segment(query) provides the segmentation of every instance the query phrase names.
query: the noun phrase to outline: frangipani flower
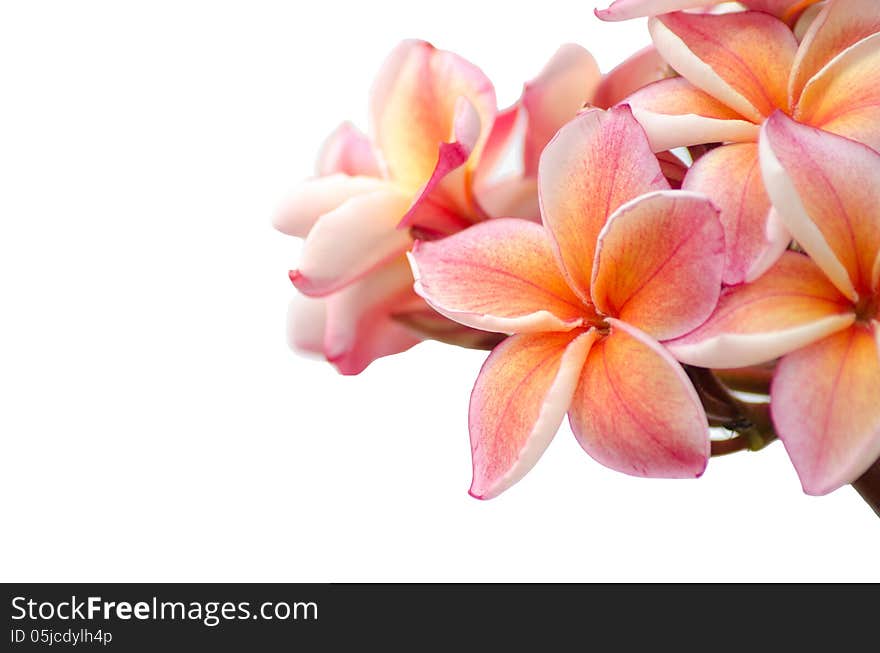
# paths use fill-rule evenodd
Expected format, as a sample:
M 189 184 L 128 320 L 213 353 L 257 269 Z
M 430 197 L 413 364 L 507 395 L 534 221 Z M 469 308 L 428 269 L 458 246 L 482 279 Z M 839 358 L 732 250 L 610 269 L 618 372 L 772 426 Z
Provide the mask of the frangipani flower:
M 684 10 L 705 8 L 723 2 L 723 0 L 713 2 L 705 0 L 615 0 L 607 9 L 594 11 L 597 17 L 606 21 L 619 21 L 648 16 L 655 16 Z M 739 0 L 739 3 L 750 9 L 774 15 L 780 19 L 790 23 L 807 8 L 820 0 Z
M 724 280 L 728 285 L 756 279 L 784 252 L 790 238 L 773 215 L 759 172 L 756 140 L 761 123 L 773 112 L 779 109 L 801 122 L 852 138 L 876 148 L 880 147 L 880 4 L 874 0 L 829 0 L 813 21 L 799 45 L 789 26 L 766 13 L 751 11 L 714 15 L 676 13 L 650 19 L 649 26 L 655 46 L 681 77 L 652 83 L 626 100 L 645 129 L 655 150 L 715 142 L 736 143 L 716 148 L 696 161 L 681 187 L 709 194 L 721 209 L 727 245 Z
M 784 224 L 809 256 L 789 251 L 757 282 L 725 290 L 713 316 L 699 329 L 668 345 L 681 361 L 705 367 L 747 366 L 782 356 L 771 385 L 772 420 L 808 494 L 824 494 L 859 478 L 880 456 L 880 154 L 860 143 L 800 124 L 778 111 L 764 124 L 760 142 L 761 165 L 767 190 Z
M 375 358 L 406 350 L 422 339 L 391 317 L 392 311 L 402 306 L 416 307 L 423 304 L 411 290 L 411 276 L 402 255 L 326 297 L 311 297 L 297 293 L 289 304 L 287 324 L 289 344 L 294 350 L 322 355 L 344 374 L 358 374 Z M 381 188 L 378 163 L 369 140 L 352 125 L 344 123 L 328 138 L 319 155 L 316 169 L 318 177 L 304 185 L 287 209 L 276 221 L 276 226 L 286 233 L 304 238 L 319 215 L 329 214 L 344 203 L 348 193 L 354 198 L 374 188 Z
M 538 173 L 543 225 L 516 219 L 490 220 L 444 240 L 418 243 L 410 256 L 418 292 L 437 311 L 465 325 L 512 335 L 495 348 L 482 369 L 472 392 L 469 418 L 474 470 L 471 495 L 484 499 L 494 497 L 523 477 L 545 450 L 566 413 L 580 445 L 599 462 L 628 474 L 659 477 L 698 477 L 704 470 L 710 450 L 707 418 L 696 393 L 683 370 L 658 341 L 676 338 L 696 328 L 712 313 L 720 293 L 723 235 L 715 207 L 702 195 L 671 190 L 643 133 L 626 106 L 608 111 L 588 110 L 563 127 L 541 154 Z
M 318 163 L 318 176 L 303 184 L 274 223 L 285 234 L 306 238 L 299 268 L 290 274 L 291 282 L 305 296 L 294 299 L 289 314 L 289 340 L 295 348 L 322 354 L 343 373 L 356 374 L 377 357 L 402 351 L 423 339 L 394 316 L 419 315 L 428 308 L 412 291 L 411 275 L 404 254 L 413 245 L 410 229 L 441 235 L 460 230 L 485 217 L 474 197 L 472 179 L 496 117 L 495 89 L 479 69 L 457 56 L 420 41 L 405 41 L 394 50 L 384 64 L 373 87 L 371 106 L 371 139 L 345 124 L 326 142 Z

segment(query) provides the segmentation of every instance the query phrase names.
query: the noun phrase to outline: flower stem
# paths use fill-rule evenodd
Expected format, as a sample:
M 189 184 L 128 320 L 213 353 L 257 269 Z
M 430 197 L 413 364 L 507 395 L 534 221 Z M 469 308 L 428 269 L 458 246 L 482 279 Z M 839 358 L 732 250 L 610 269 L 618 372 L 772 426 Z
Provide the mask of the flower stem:
M 738 434 L 730 439 L 711 441 L 711 456 L 719 456 L 746 450 L 755 451 L 762 449 L 776 438 L 769 411 L 769 402 L 748 402 L 740 400 L 729 391 L 712 370 L 702 368 L 687 366 L 686 371 L 694 385 L 706 411 L 711 426 L 724 428 Z
M 869 470 L 853 483 L 853 486 L 864 500 L 880 518 L 880 460 L 877 460 Z
M 769 395 L 770 385 L 775 368 L 775 363 L 735 369 L 713 370 L 716 376 L 729 390 L 758 394 Z
M 716 457 L 743 451 L 759 451 L 777 438 L 770 414 L 770 402 L 747 402 L 736 398 L 719 378 L 730 381 L 740 389 L 760 390 L 765 387 L 765 370 L 754 368 L 746 374 L 731 374 L 726 370 L 718 372 L 703 368 L 685 366 L 685 370 L 695 387 L 708 416 L 710 426 L 722 427 L 737 434 L 726 440 L 712 440 L 711 445 L 711 456 Z M 880 458 L 861 477 L 852 483 L 857 492 L 880 518 Z
M 738 433 L 734 437 L 724 440 L 712 440 L 711 445 L 711 456 L 716 457 L 742 451 L 759 451 L 778 438 L 776 435 L 769 417 L 769 403 L 751 403 L 741 402 L 741 408 L 745 414 L 742 422 L 735 428 L 730 428 Z

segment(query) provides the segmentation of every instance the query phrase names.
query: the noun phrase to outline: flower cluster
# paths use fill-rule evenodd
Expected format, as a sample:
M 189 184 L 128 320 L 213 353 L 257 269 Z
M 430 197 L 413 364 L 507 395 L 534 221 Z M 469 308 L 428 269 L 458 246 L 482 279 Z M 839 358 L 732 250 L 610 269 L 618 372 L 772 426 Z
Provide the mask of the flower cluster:
M 706 8 L 707 0 L 618 0 L 595 14 L 606 22 L 646 16 L 653 43 L 604 76 L 587 50 L 564 44 L 510 108 L 498 110 L 492 84 L 475 65 L 421 41 L 405 41 L 389 55 L 373 87 L 368 135 L 345 123 L 325 141 L 314 177 L 301 185 L 275 223 L 279 231 L 305 239 L 299 267 L 289 277 L 299 292 L 290 307 L 289 332 L 292 348 L 320 354 L 346 374 L 358 374 L 375 358 L 404 351 L 425 338 L 491 351 L 472 390 L 469 418 L 473 460 L 472 496 L 492 499 L 523 477 L 537 461 L 567 415 L 577 442 L 598 462 L 632 476 L 698 478 L 713 454 L 760 447 L 776 437 L 782 441 L 807 494 L 825 494 L 862 477 L 880 456 L 880 7 L 878 0 L 750 0 Z M 713 441 L 711 427 L 724 427 L 733 437 Z

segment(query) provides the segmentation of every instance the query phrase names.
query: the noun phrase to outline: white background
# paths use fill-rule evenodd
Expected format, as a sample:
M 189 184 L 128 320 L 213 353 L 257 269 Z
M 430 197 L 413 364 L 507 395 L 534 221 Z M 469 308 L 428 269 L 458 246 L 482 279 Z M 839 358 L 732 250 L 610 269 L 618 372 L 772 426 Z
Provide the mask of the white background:
M 465 416 L 470 388 L 485 354 L 429 344 L 376 363 L 359 377 L 341 378 L 328 365 L 298 358 L 285 347 L 284 320 L 298 245 L 270 228 L 271 215 L 297 181 L 309 175 L 321 139 L 344 118 L 365 126 L 368 87 L 385 54 L 403 37 L 422 37 L 478 63 L 495 82 L 501 105 L 509 104 L 561 42 L 576 41 L 592 50 L 604 71 L 649 41 L 643 21 L 604 25 L 593 17 L 591 0 L 506 3 L 444 0 L 440 3 L 390 2 L 5 2 L 0 10 L 0 326 L 0 518 L 0 570 L 3 580 L 475 581 L 480 580 L 880 580 L 880 522 L 849 487 L 824 498 L 805 497 L 779 443 L 762 452 L 713 460 L 700 481 L 649 481 L 617 475 L 587 458 L 565 425 L 532 474 L 500 498 L 483 504 L 467 496 L 471 462 Z

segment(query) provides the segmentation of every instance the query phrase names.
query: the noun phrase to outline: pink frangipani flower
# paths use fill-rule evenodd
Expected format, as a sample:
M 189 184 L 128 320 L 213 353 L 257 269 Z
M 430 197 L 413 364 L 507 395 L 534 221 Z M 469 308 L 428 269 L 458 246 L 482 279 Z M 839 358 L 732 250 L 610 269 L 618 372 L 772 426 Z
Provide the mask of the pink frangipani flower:
M 392 318 L 391 311 L 404 306 L 416 307 L 423 304 L 411 289 L 411 276 L 402 255 L 327 296 L 313 297 L 297 293 L 290 302 L 287 321 L 288 342 L 293 350 L 321 355 L 333 363 L 342 374 L 358 374 L 375 358 L 406 350 L 422 339 Z M 331 215 L 347 201 L 381 187 L 379 165 L 369 140 L 351 124 L 343 123 L 325 142 L 319 155 L 316 167 L 317 177 L 299 189 L 287 208 L 276 220 L 276 227 L 290 235 L 305 237 L 320 215 Z
M 815 17 L 800 43 L 787 25 L 767 13 L 751 11 L 714 15 L 675 13 L 650 19 L 649 26 L 655 46 L 681 77 L 659 81 L 640 90 L 625 100 L 645 129 L 655 151 L 707 143 L 730 143 L 712 150 L 696 161 L 681 188 L 709 194 L 720 208 L 727 246 L 724 282 L 731 285 L 758 278 L 781 256 L 790 238 L 773 212 L 759 173 L 757 137 L 762 122 L 777 109 L 801 122 L 852 138 L 875 148 L 880 147 L 880 4 L 875 0 L 830 0 Z
M 785 225 L 809 256 L 789 251 L 757 282 L 724 290 L 716 312 L 702 327 L 668 345 L 681 361 L 705 367 L 742 367 L 781 357 L 771 385 L 771 409 L 774 424 L 808 494 L 825 494 L 860 477 L 880 456 L 880 154 L 860 143 L 795 122 L 778 111 L 763 125 L 760 143 L 761 166 L 768 194 Z
M 485 217 L 474 198 L 472 178 L 494 122 L 496 111 L 494 88 L 482 72 L 464 59 L 420 41 L 405 41 L 389 55 L 372 89 L 370 139 L 347 123 L 328 138 L 319 158 L 316 177 L 302 184 L 275 221 L 276 229 L 305 239 L 299 268 L 289 273 L 294 286 L 304 295 L 294 299 L 288 315 L 289 341 L 294 348 L 322 354 L 343 373 L 356 374 L 377 357 L 404 351 L 423 338 L 394 316 L 425 312 L 428 308 L 412 291 L 411 275 L 404 254 L 412 245 L 411 228 L 438 234 L 452 233 Z
M 638 476 L 692 478 L 703 473 L 710 451 L 707 417 L 685 372 L 659 341 L 676 338 L 696 328 L 712 313 L 720 292 L 724 242 L 716 208 L 703 195 L 671 190 L 641 129 L 625 106 L 608 111 L 588 109 L 563 127 L 542 153 L 538 171 L 542 224 L 516 219 L 493 219 L 443 240 L 417 243 L 410 256 L 418 292 L 437 311 L 465 325 L 512 335 L 495 348 L 483 367 L 472 392 L 469 417 L 474 473 L 470 494 L 481 499 L 493 498 L 524 476 L 543 453 L 567 412 L 575 437 L 592 457 L 613 469 Z

